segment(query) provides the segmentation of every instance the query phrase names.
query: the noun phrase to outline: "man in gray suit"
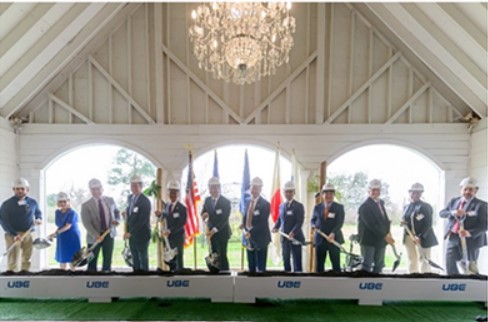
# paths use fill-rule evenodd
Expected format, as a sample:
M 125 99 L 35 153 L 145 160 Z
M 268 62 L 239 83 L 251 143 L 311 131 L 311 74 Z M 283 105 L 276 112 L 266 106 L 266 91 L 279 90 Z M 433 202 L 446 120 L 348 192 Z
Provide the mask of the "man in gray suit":
M 114 238 L 116 235 L 116 227 L 119 223 L 120 219 L 120 214 L 112 197 L 103 196 L 103 188 L 101 182 L 97 179 L 90 179 L 89 186 L 92 197 L 81 205 L 81 216 L 82 222 L 87 232 L 87 243 L 90 248 L 95 242 L 99 242 L 93 251 L 94 258 L 88 265 L 88 271 L 97 271 L 97 264 L 100 248 L 102 248 L 103 256 L 103 261 L 102 270 L 105 272 L 110 272 L 111 268 L 112 256 L 114 244 Z M 102 241 L 101 236 L 106 229 L 110 229 L 110 234 L 106 236 Z

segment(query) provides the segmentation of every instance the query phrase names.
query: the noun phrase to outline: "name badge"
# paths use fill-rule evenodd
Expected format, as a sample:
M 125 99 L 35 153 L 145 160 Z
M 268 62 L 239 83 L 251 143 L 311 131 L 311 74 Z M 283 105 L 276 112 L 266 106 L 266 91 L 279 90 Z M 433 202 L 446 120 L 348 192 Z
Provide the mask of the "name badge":
M 467 216 L 472 217 L 472 216 L 476 216 L 477 215 L 476 211 L 469 211 L 465 214 L 467 214 Z
M 329 213 L 328 218 L 335 218 L 335 213 Z
M 133 213 L 137 213 L 139 209 L 137 208 L 139 207 L 134 207 L 133 209 Z
M 255 210 L 254 213 L 255 216 L 260 215 L 260 211 L 259 210 Z
M 176 212 L 177 213 L 173 213 L 173 218 L 179 218 L 180 216 L 180 214 Z
M 217 209 L 216 212 L 217 215 L 221 215 L 222 213 L 222 209 Z
M 415 218 L 418 222 L 419 221 L 425 218 L 426 217 L 422 214 L 418 214 Z
M 27 204 L 25 200 L 19 200 L 18 203 L 19 206 L 23 206 Z
M 293 211 L 292 210 L 288 210 L 286 213 L 287 216 L 293 215 Z

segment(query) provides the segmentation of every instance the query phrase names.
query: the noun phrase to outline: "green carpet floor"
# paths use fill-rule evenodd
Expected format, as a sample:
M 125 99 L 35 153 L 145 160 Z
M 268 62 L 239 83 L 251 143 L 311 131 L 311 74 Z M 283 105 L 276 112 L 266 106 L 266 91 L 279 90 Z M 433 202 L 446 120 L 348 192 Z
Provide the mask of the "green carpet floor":
M 382 307 L 359 306 L 356 301 L 314 300 L 281 301 L 275 300 L 264 300 L 254 304 L 211 303 L 207 300 L 121 299 L 108 304 L 96 303 L 89 303 L 85 300 L 26 300 L 0 299 L 0 320 L 43 320 L 47 321 L 66 320 L 133 320 L 200 321 L 230 320 L 235 321 L 280 321 L 321 322 L 325 321 L 344 322 L 352 321 L 357 322 L 386 322 L 390 321 L 401 322 L 419 322 L 428 321 L 451 322 L 473 321 L 477 315 L 485 314 L 482 304 L 476 303 L 416 302 L 387 302 Z

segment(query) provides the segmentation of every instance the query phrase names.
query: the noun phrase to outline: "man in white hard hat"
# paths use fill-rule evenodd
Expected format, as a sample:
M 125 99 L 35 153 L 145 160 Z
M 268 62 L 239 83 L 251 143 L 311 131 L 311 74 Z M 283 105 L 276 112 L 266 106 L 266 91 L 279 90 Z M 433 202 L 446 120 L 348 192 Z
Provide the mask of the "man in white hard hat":
M 176 181 L 169 181 L 167 186 L 170 202 L 166 204 L 163 212 L 159 211 L 155 212 L 157 217 L 163 216 L 163 220 L 166 221 L 166 229 L 162 232 L 168 239 L 170 248 L 177 248 L 177 253 L 176 258 L 169 264 L 170 268 L 170 271 L 175 272 L 183 270 L 184 266 L 184 258 L 185 226 L 187 218 L 187 208 L 179 201 L 180 191 L 180 184 Z
M 202 216 L 203 220 L 207 220 L 208 231 L 207 236 L 211 240 L 212 251 L 218 254 L 220 261 L 220 271 L 229 271 L 229 264 L 227 254 L 227 246 L 231 235 L 231 231 L 229 223 L 229 219 L 231 210 L 231 204 L 230 200 L 221 195 L 221 187 L 219 177 L 213 177 L 209 180 L 208 185 L 210 196 L 205 199 L 202 211 Z
M 6 246 L 8 250 L 14 243 L 18 243 L 8 255 L 7 271 L 13 272 L 18 270 L 18 258 L 21 257 L 21 271 L 29 271 L 31 266 L 32 244 L 33 241 L 30 233 L 34 230 L 33 226 L 42 224 L 42 214 L 36 200 L 28 196 L 29 188 L 29 184 L 27 180 L 23 178 L 19 178 L 14 183 L 12 187 L 14 196 L 6 200 L 0 208 L 0 223 L 5 233 Z
M 304 205 L 294 199 L 295 193 L 295 184 L 290 181 L 285 183 L 283 190 L 285 197 L 285 201 L 279 206 L 279 215 L 272 232 L 276 233 L 280 231 L 290 237 L 289 239 L 284 236 L 280 237 L 284 267 L 285 272 L 291 272 L 292 268 L 290 262 L 291 254 L 293 258 L 293 272 L 302 272 L 302 244 L 305 240 L 304 235 L 302 230 L 302 226 L 304 221 Z M 293 239 L 301 243 L 294 243 L 290 239 Z
M 240 228 L 244 230 L 243 243 L 250 244 L 247 250 L 248 268 L 250 273 L 259 272 L 265 272 L 266 270 L 267 252 L 268 246 L 271 241 L 271 236 L 269 227 L 270 203 L 261 196 L 261 194 L 263 183 L 259 177 L 256 177 L 251 180 L 251 187 L 250 191 L 251 195 L 251 199 L 244 215 Z
M 311 221 L 311 227 L 315 230 L 314 238 L 316 261 L 315 272 L 324 272 L 324 267 L 327 255 L 329 253 L 333 271 L 337 272 L 341 272 L 340 257 L 340 249 L 330 242 L 336 241 L 342 245 L 344 241 L 342 230 L 341 231 L 345 217 L 344 205 L 334 201 L 335 193 L 335 188 L 333 184 L 329 183 L 323 185 L 322 190 L 322 197 L 323 201 L 315 206 L 314 209 Z M 321 235 L 318 231 L 321 231 L 329 237 L 328 239 Z
M 151 233 L 150 223 L 151 207 L 151 201 L 142 193 L 143 184 L 142 180 L 139 176 L 135 175 L 130 180 L 130 188 L 132 193 L 128 197 L 128 205 L 125 211 L 126 223 L 126 231 L 124 235 L 124 239 L 129 240 L 129 245 L 133 260 L 133 271 L 149 271 L 149 266 L 148 249 Z
M 410 203 L 405 206 L 402 220 L 402 224 L 406 226 L 411 231 L 413 236 L 410 236 L 405 229 L 403 239 L 407 252 L 409 264 L 408 267 L 408 273 L 428 273 L 431 271 L 430 266 L 426 260 L 421 260 L 419 269 L 419 261 L 421 257 L 427 259 L 431 259 L 431 248 L 439 243 L 438 242 L 432 227 L 433 222 L 432 217 L 432 209 L 431 205 L 421 200 L 424 189 L 423 185 L 419 183 L 414 183 L 409 190 L 410 199 Z
M 368 189 L 369 196 L 361 205 L 358 211 L 358 235 L 361 252 L 363 259 L 362 270 L 377 273 L 381 273 L 384 266 L 384 261 L 386 246 L 395 242 L 390 233 L 390 222 L 384 206 L 384 201 L 380 198 L 382 185 L 379 180 L 374 179 L 369 182 Z
M 92 197 L 81 205 L 81 216 L 82 222 L 87 232 L 87 243 L 89 248 L 96 242 L 99 244 L 93 249 L 94 258 L 89 262 L 87 270 L 95 272 L 97 269 L 98 256 L 101 248 L 102 250 L 103 258 L 102 271 L 107 272 L 111 271 L 112 258 L 114 245 L 114 239 L 116 235 L 116 227 L 120 221 L 120 213 L 113 198 L 103 195 L 103 187 L 100 180 L 94 178 L 90 180 L 88 184 Z M 104 238 L 100 236 L 109 228 L 111 233 Z
M 487 217 L 487 202 L 476 198 L 477 184 L 475 178 L 467 177 L 462 180 L 460 184 L 460 196 L 451 199 L 448 203 L 445 209 L 440 212 L 440 217 L 446 219 L 445 230 L 445 239 L 447 239 L 446 256 L 446 270 L 448 275 L 459 274 L 457 263 L 463 259 L 460 237 L 466 237 L 467 251 L 468 267 L 463 267 L 464 273 L 473 274 L 478 274 L 477 262 L 480 248 L 487 245 L 487 240 L 486 231 L 488 230 Z M 464 224 L 464 229 L 461 228 Z

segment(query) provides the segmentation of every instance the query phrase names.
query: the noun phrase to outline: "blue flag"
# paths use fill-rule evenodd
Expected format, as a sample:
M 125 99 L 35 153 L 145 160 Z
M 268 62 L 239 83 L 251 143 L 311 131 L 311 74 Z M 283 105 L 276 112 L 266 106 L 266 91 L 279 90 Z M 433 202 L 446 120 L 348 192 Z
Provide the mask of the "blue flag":
M 241 188 L 240 210 L 241 214 L 244 216 L 246 210 L 251 198 L 250 189 L 250 176 L 249 163 L 247 149 L 245 151 L 243 176 Z
M 214 162 L 213 173 L 213 177 L 215 177 L 219 178 L 218 160 L 217 156 L 217 152 L 218 151 L 214 150 Z

